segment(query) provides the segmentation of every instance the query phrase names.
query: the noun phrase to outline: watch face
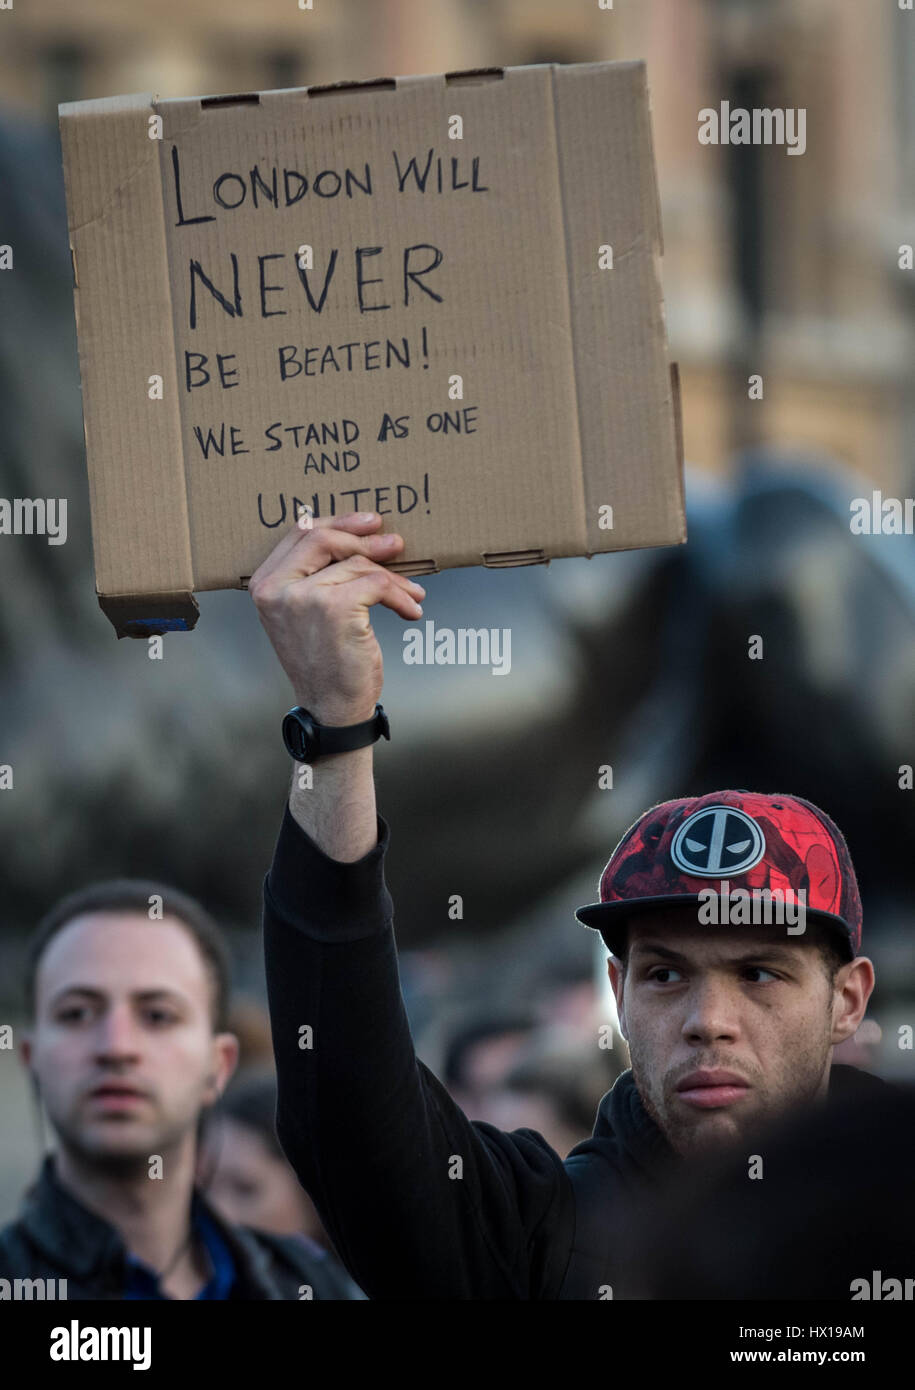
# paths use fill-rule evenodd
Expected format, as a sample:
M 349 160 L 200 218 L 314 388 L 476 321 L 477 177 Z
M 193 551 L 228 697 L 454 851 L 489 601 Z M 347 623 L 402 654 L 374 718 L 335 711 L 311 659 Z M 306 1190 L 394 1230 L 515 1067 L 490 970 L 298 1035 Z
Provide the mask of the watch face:
M 282 728 L 284 740 L 287 750 L 294 758 L 301 762 L 307 762 L 309 757 L 313 741 L 312 734 L 312 721 L 303 711 L 292 710 L 285 716 Z

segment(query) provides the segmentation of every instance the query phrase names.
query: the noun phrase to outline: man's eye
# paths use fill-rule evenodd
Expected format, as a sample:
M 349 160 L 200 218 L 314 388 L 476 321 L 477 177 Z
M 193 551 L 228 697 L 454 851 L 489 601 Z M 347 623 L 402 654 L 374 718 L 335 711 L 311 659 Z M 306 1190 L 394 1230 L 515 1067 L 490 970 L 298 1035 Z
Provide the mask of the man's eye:
M 679 977 L 679 972 L 671 967 L 655 967 L 649 973 L 648 978 L 662 984 L 677 982 L 671 977 Z
M 745 974 L 756 976 L 764 975 L 769 977 L 774 980 L 779 978 L 774 972 L 763 967 L 749 966 L 745 968 Z M 753 981 L 756 982 L 766 982 L 764 981 Z
M 177 1021 L 177 1015 L 171 1010 L 159 1008 L 152 1008 L 147 1010 L 147 1020 L 156 1024 L 167 1024 Z
M 89 1012 L 87 1006 L 80 1006 L 75 1005 L 59 1010 L 56 1016 L 58 1021 L 64 1023 L 75 1023 L 84 1021 Z

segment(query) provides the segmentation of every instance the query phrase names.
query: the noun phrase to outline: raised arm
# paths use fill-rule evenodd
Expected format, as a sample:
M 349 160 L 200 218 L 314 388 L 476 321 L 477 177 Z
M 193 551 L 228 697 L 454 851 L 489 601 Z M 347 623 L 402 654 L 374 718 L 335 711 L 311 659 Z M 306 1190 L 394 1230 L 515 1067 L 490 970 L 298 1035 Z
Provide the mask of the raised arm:
M 311 787 L 294 785 L 265 888 L 265 956 L 278 1085 L 277 1127 L 281 1143 L 351 1274 L 372 1298 L 536 1298 L 556 1296 L 571 1241 L 571 1191 L 560 1159 L 540 1136 L 526 1130 L 507 1135 L 487 1124 L 472 1124 L 415 1054 L 400 990 L 390 899 L 383 876 L 389 830 L 376 811 L 370 747 L 315 761 Z M 402 539 L 379 534 L 380 517 L 365 521 L 350 515 L 286 537 L 251 580 L 252 597 L 299 702 L 322 724 L 345 725 L 370 718 L 382 687 L 382 657 L 368 617 L 371 605 L 379 601 L 410 620 L 420 615 L 421 587 L 381 566 L 402 551 Z
M 363 512 L 325 521 L 315 519 L 307 531 L 294 530 L 284 537 L 248 583 L 262 623 L 291 682 L 296 702 L 309 710 L 320 724 L 344 727 L 370 718 L 382 691 L 383 658 L 369 620 L 369 607 L 379 602 L 411 620 L 421 615 L 422 586 L 383 567 L 383 561 L 395 558 L 404 547 L 401 536 L 380 533 L 381 516 Z M 331 858 L 348 863 L 360 858 L 377 843 L 372 747 L 322 759 L 310 790 L 302 790 L 297 767 L 290 796 L 290 811 L 297 822 Z

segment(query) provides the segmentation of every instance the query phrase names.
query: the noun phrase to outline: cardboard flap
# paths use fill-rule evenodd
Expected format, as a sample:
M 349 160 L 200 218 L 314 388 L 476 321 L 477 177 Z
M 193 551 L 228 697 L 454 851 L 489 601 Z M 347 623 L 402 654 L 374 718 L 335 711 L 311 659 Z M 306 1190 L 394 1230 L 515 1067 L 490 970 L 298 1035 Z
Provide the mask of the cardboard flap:
M 553 67 L 553 75 L 568 272 L 581 457 L 586 461 L 580 473 L 583 534 L 579 553 L 588 555 L 608 549 L 670 544 L 685 539 L 685 518 L 679 486 L 671 487 L 670 464 L 676 452 L 674 408 L 669 371 L 660 266 L 660 230 L 651 147 L 645 63 L 615 63 L 615 81 L 608 85 L 604 63 Z M 624 186 L 593 176 L 596 160 L 627 173 Z M 600 524 L 601 506 L 612 506 L 612 547 Z M 602 245 L 612 246 L 613 270 L 599 268 L 598 252 Z
M 195 627 L 200 609 L 191 593 L 178 594 L 152 594 L 109 596 L 98 595 L 100 608 L 113 624 L 118 638 L 129 637 L 142 639 L 175 631 L 189 631 Z
M 153 97 L 146 94 L 61 105 L 60 116 L 79 349 L 97 587 L 102 594 L 124 594 L 139 588 L 148 593 L 191 591 L 195 588 L 187 501 L 160 163 L 161 141 L 148 138 L 148 118 L 155 114 Z

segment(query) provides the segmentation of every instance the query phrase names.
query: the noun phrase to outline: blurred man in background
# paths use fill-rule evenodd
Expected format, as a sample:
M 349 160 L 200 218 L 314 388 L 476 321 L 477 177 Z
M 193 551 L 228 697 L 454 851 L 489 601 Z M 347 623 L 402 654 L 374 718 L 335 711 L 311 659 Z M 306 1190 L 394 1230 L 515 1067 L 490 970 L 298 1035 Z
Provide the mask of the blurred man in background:
M 195 901 L 160 884 L 127 880 L 96 884 L 67 897 L 53 908 L 32 937 L 27 995 L 33 1021 L 20 1052 L 58 1141 L 56 1153 L 47 1156 L 17 1218 L 0 1232 L 0 1277 L 54 1280 L 62 1298 L 250 1300 L 359 1297 L 354 1287 L 330 1255 L 295 1241 L 232 1226 L 219 1217 L 193 1184 L 201 1114 L 220 1096 L 236 1064 L 238 1041 L 226 1028 L 228 970 L 224 944 L 216 925 Z
M 490 1014 L 476 1018 L 453 1030 L 445 1047 L 441 1068 L 442 1079 L 452 1097 L 471 1118 L 486 1118 L 483 1112 L 487 1095 L 502 1085 L 507 1075 L 530 1041 L 536 1026 L 534 1014 L 500 1015 Z
M 544 989 L 544 1013 L 549 1006 L 561 1022 L 532 1013 L 490 1013 L 477 1016 L 451 1032 L 444 1046 L 439 1074 L 451 1097 L 470 1120 L 482 1120 L 506 1130 L 531 1128 L 543 1135 L 554 1150 L 563 1155 L 591 1133 L 596 1106 L 624 1067 L 619 1048 L 594 1049 L 593 1040 L 598 1030 L 594 983 L 589 976 L 583 988 L 577 983 L 578 1007 L 573 1022 L 565 1020 L 566 1001 L 561 997 L 554 1003 L 549 991 Z M 572 994 L 564 987 L 562 995 Z
M 485 1120 L 503 1130 L 530 1128 L 540 1133 L 554 1150 L 562 1157 L 591 1134 L 597 1109 L 601 1100 L 623 1069 L 623 1063 L 615 1061 L 619 1053 L 594 1047 L 593 1035 L 587 1044 L 582 1040 L 556 1036 L 556 1030 L 542 1029 L 500 1083 L 487 1094 L 478 1113 L 471 1117 Z

